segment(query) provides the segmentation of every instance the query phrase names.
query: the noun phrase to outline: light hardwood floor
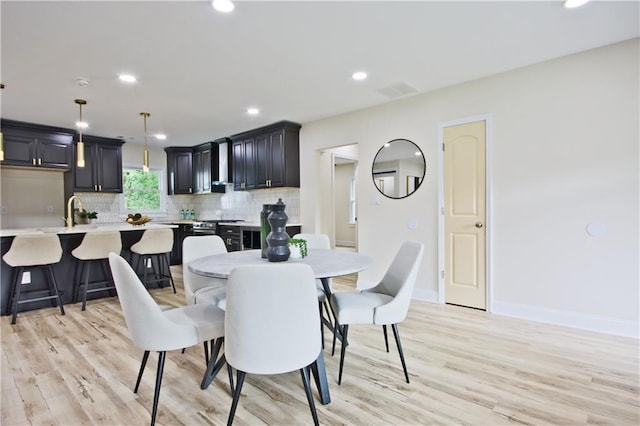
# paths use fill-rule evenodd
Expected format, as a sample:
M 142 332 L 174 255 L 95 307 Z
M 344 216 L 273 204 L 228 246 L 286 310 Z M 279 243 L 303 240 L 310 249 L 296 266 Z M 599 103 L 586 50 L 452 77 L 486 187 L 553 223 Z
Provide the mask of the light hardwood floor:
M 374 425 L 401 425 L 450 424 L 489 425 L 514 424 L 557 425 L 640 425 L 638 341 L 502 317 L 459 307 L 413 301 L 408 319 L 399 326 L 412 383 L 405 384 L 395 345 L 386 354 L 380 327 L 352 325 L 342 385 L 337 386 L 338 355 L 331 357 L 329 335 L 325 355 L 332 402 L 324 407 L 316 401 L 321 424 Z M 151 355 L 138 395 L 132 392 L 142 352 L 131 344 L 117 299 L 112 298 L 89 302 L 87 312 L 80 312 L 80 304 L 66 306 L 67 316 L 61 316 L 55 308 L 19 313 L 17 325 L 10 325 L 10 317 L 1 317 L 1 425 L 147 425 L 150 419 L 157 356 Z M 209 389 L 202 391 L 199 386 L 204 367 L 203 350 L 201 346 L 168 353 L 160 399 L 157 423 L 169 425 L 225 425 L 231 401 L 226 373 L 218 376 Z M 234 424 L 239 425 L 306 425 L 312 422 L 298 372 L 279 376 L 247 376 Z M 180 267 L 173 267 L 179 294 L 174 295 L 169 288 L 150 291 L 159 303 L 177 306 L 184 304 Z M 339 291 L 353 291 L 354 281 L 334 279 L 334 288 Z

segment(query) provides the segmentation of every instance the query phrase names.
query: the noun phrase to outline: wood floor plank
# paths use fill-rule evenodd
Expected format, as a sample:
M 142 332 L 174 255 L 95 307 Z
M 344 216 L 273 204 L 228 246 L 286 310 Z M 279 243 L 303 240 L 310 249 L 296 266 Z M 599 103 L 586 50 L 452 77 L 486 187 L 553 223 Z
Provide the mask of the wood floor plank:
M 605 335 L 499 316 L 472 309 L 414 301 L 407 319 L 399 327 L 411 382 L 406 384 L 392 333 L 390 337 L 390 352 L 386 353 L 381 327 L 351 326 L 342 385 L 337 385 L 340 343 L 335 356 L 331 356 L 331 337 L 326 333 L 325 359 L 332 402 L 324 407 L 319 403 L 317 390 L 313 387 L 320 424 L 332 425 L 401 425 L 434 424 L 506 425 L 521 424 L 546 425 L 598 425 L 635 426 L 640 424 L 639 340 Z M 149 423 L 158 354 L 151 354 L 138 394 L 132 392 L 143 352 L 132 344 L 117 298 L 91 300 L 83 313 L 80 304 L 67 305 L 64 317 L 56 307 L 19 313 L 17 325 L 10 325 L 10 317 L 0 317 L 1 366 L 0 417 L 1 425 L 145 425 Z M 232 399 L 226 371 L 222 372 L 206 391 L 199 388 L 205 366 L 202 345 L 168 353 L 159 404 L 157 425 L 225 425 Z M 286 425 L 310 424 L 311 417 L 298 371 L 284 375 L 247 377 L 234 422 L 237 426 L 269 424 Z M 149 290 L 158 303 L 176 307 L 184 304 L 181 267 L 173 267 L 178 294 L 167 288 Z M 355 291 L 355 277 L 333 279 L 334 291 Z

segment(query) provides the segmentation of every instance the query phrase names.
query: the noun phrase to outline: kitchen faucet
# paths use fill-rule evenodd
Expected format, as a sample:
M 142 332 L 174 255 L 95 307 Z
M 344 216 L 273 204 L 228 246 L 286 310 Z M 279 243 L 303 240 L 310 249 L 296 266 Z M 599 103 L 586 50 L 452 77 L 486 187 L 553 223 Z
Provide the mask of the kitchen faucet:
M 76 195 L 72 195 L 68 200 L 67 206 L 68 212 L 67 219 L 66 217 L 66 222 L 67 228 L 71 228 L 74 226 L 73 221 L 73 211 L 72 207 L 74 198 L 77 202 L 79 207 L 79 211 L 80 211 L 84 210 L 80 198 Z

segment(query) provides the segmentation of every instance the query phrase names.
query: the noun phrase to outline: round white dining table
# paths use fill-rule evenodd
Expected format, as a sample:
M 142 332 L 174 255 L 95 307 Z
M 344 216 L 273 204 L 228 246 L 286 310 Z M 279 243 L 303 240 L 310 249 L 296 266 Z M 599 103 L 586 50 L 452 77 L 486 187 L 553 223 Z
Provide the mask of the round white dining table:
M 316 278 L 321 280 L 328 300 L 330 300 L 331 292 L 329 282 L 330 278 L 359 272 L 369 267 L 372 261 L 369 256 L 354 252 L 344 250 L 326 249 L 309 249 L 307 255 L 303 258 L 290 258 L 283 262 L 274 262 L 280 264 L 297 264 L 302 263 L 310 266 Z M 270 264 L 268 260 L 261 257 L 261 250 L 245 250 L 207 256 L 193 260 L 187 266 L 192 273 L 209 277 L 226 279 L 234 268 L 245 265 Z M 319 391 L 322 404 L 330 403 L 330 397 L 323 355 L 321 351 L 312 370 Z M 222 366 L 221 364 L 215 365 L 212 361 L 207 369 L 201 385 L 201 389 L 206 389 Z
M 306 258 L 290 258 L 286 261 L 277 263 L 291 264 L 300 263 L 309 265 L 313 271 L 315 278 L 324 279 L 359 272 L 368 268 L 372 261 L 370 257 L 356 252 L 332 249 L 309 249 Z M 188 264 L 188 269 L 195 274 L 217 278 L 226 278 L 234 268 L 244 265 L 269 264 L 268 260 L 261 257 L 261 250 L 246 250 L 208 256 L 196 259 Z

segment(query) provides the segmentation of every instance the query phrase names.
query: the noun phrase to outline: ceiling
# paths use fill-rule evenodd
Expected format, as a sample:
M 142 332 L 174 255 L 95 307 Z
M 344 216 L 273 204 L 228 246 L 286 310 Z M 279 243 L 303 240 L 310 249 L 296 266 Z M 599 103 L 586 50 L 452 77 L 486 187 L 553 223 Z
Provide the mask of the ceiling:
M 510 2 L 360 1 L 347 2 L 333 1 L 239 1 L 231 15 L 215 12 L 208 1 L 107 1 L 1 1 L 1 78 L 6 87 L 1 93 L 1 116 L 5 118 L 71 128 L 80 115 L 74 98 L 87 99 L 82 116 L 89 124 L 88 134 L 123 138 L 129 143 L 141 143 L 144 139 L 141 111 L 152 113 L 148 121 L 149 133 L 163 132 L 168 140 L 149 142 L 158 146 L 189 146 L 284 120 L 304 123 L 377 105 L 573 53 L 639 36 L 639 2 L 592 2 L 579 9 L 565 10 L 559 1 Z M 134 85 L 124 85 L 116 77 L 124 71 L 139 77 Z M 370 77 L 363 81 L 352 81 L 352 72 L 364 69 Z M 249 107 L 260 108 L 261 114 L 251 117 L 244 112 Z M 83 88 L 74 79 L 84 78 L 90 83 Z

